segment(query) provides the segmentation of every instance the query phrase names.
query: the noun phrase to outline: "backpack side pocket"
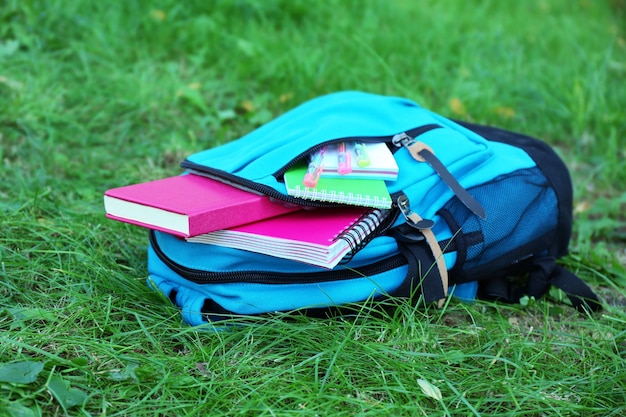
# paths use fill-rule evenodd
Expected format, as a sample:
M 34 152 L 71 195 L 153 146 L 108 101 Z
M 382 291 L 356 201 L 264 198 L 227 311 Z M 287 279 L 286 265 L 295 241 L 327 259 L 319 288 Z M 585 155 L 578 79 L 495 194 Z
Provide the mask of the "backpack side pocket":
M 516 265 L 525 260 L 544 254 L 555 237 L 558 215 L 558 201 L 555 193 L 546 178 L 538 167 L 516 170 L 511 173 L 501 175 L 482 185 L 468 189 L 472 194 L 485 208 L 488 214 L 487 220 L 481 219 L 474 215 L 455 198 L 451 199 L 439 212 L 453 232 L 457 254 L 457 264 L 452 272 L 457 282 L 485 279 L 503 275 Z

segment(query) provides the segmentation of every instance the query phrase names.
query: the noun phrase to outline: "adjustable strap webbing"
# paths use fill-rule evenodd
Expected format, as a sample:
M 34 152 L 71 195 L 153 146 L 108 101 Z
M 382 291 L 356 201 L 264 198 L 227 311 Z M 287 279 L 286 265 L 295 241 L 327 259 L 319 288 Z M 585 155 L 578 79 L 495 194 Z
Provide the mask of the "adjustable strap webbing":
M 568 297 L 575 309 L 581 312 L 588 311 L 594 312 L 603 308 L 597 296 L 589 286 L 573 273 L 558 265 L 553 257 L 542 257 L 533 261 L 533 266 L 530 272 L 525 287 L 515 288 L 507 278 L 492 279 L 482 284 L 481 295 L 486 298 L 497 299 L 516 304 L 524 295 L 540 298 L 546 294 L 552 285 L 562 290 Z
M 436 157 L 431 148 L 422 142 L 415 142 L 417 143 L 410 148 L 417 147 L 414 154 L 412 153 L 415 159 L 420 158 L 429 163 L 431 166 L 465 206 L 482 219 L 486 220 L 486 212 L 482 205 L 464 188 L 461 185 L 440 160 Z
M 444 293 L 444 297 L 447 296 L 449 283 L 448 277 L 448 273 L 443 253 L 434 234 L 430 228 L 421 228 L 420 231 L 423 234 L 436 262 Z M 407 216 L 414 224 L 418 225 L 423 219 L 416 212 L 410 212 Z M 445 297 L 438 301 L 439 307 L 442 307 L 445 301 Z
M 422 240 L 402 239 L 398 241 L 398 248 L 400 253 L 406 258 L 407 266 L 406 278 L 401 285 L 389 294 L 393 297 L 405 297 L 417 300 L 415 296 L 419 294 L 423 297 L 423 302 L 428 303 L 440 300 L 445 297 L 443 286 L 438 267 L 436 267 L 431 250 L 422 234 Z

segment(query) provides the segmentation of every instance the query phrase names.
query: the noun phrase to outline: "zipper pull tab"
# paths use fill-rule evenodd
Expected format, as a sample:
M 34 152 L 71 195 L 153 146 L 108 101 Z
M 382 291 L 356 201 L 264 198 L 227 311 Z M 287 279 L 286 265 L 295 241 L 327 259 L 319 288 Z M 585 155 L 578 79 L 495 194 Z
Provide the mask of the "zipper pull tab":
M 414 159 L 420 162 L 424 162 L 428 161 L 419 153 L 425 150 L 429 152 L 434 155 L 434 151 L 428 145 L 423 142 L 417 141 L 406 133 L 405 132 L 392 136 L 392 142 L 395 146 L 400 147 L 405 147 L 409 152 Z
M 434 226 L 434 222 L 429 219 L 422 219 L 417 213 L 413 212 L 410 208 L 410 203 L 408 198 L 404 193 L 398 197 L 397 202 L 399 208 L 404 217 L 409 225 L 421 231 L 425 230 L 430 229 Z
M 392 142 L 395 146 L 400 147 L 405 146 L 407 147 L 416 141 L 413 138 L 404 132 L 402 132 L 402 133 L 394 135 L 392 138 Z
M 448 186 L 465 206 L 475 214 L 485 221 L 486 215 L 485 210 L 480 203 L 471 196 L 448 170 L 442 162 L 436 157 L 432 148 L 423 142 L 417 141 L 407 134 L 403 132 L 392 137 L 392 143 L 398 147 L 405 147 L 414 159 L 420 162 L 427 162 L 436 172 L 439 176 Z

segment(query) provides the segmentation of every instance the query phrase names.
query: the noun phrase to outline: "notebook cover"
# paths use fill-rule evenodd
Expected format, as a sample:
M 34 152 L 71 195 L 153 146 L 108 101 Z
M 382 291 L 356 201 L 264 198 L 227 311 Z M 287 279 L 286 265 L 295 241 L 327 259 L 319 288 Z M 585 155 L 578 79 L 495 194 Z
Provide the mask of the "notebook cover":
M 225 230 L 221 230 L 187 239 L 191 242 L 212 244 L 256 252 L 330 268 L 335 267 L 351 249 L 350 244 L 339 236 L 350 234 L 350 239 L 355 247 L 380 224 L 381 218 L 385 216 L 380 210 L 358 207 L 343 207 L 341 208 L 327 208 L 312 210 L 303 210 Z M 366 215 L 370 221 L 361 221 Z
M 111 189 L 105 192 L 105 208 L 108 217 L 129 223 L 164 231 L 186 237 L 240 225 L 299 210 L 298 206 L 287 206 L 270 201 L 269 197 L 242 190 L 209 178 L 191 174 L 160 179 Z M 112 213 L 107 208 L 107 197 L 133 203 L 141 207 L 131 213 Z M 188 228 L 187 232 L 184 227 L 173 229 L 166 227 L 159 222 L 159 213 L 165 216 L 183 215 Z
M 284 175 L 285 183 L 288 195 L 309 200 L 338 203 L 352 205 L 386 209 L 391 208 L 392 200 L 386 186 L 385 181 L 381 180 L 361 179 L 352 179 L 346 176 L 339 178 L 329 178 L 321 177 L 318 182 L 316 188 L 310 188 L 303 186 L 302 181 L 307 169 L 306 165 L 299 165 L 287 171 Z

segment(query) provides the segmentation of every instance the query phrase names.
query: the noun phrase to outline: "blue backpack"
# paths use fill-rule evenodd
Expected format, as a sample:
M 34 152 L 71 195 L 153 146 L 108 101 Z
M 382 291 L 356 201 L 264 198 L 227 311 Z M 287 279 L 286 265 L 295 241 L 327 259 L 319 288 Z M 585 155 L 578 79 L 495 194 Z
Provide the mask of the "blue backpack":
M 601 307 L 596 295 L 576 276 L 555 263 L 567 253 L 572 224 L 572 186 L 567 167 L 549 146 L 534 138 L 491 127 L 452 121 L 425 109 L 408 99 L 357 92 L 339 92 L 310 100 L 239 139 L 188 157 L 181 165 L 184 169 L 264 194 L 278 200 L 301 205 L 328 206 L 333 204 L 287 196 L 284 172 L 321 147 L 342 141 L 383 142 L 392 150 L 400 171 L 397 180 L 385 182 L 394 202 L 390 214 L 367 244 L 354 248 L 344 262 L 330 270 L 311 265 L 247 251 L 199 243 L 190 243 L 163 232 L 151 231 L 148 257 L 149 285 L 167 296 L 180 308 L 185 322 L 195 326 L 230 315 L 253 315 L 279 311 L 303 310 L 317 312 L 364 301 L 396 297 L 439 303 L 451 294 L 467 301 L 477 297 L 517 303 L 524 296 L 540 298 L 553 286 L 565 291 L 575 309 L 595 311 Z

